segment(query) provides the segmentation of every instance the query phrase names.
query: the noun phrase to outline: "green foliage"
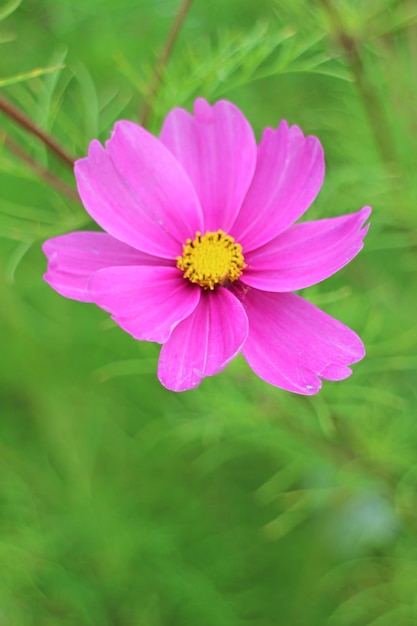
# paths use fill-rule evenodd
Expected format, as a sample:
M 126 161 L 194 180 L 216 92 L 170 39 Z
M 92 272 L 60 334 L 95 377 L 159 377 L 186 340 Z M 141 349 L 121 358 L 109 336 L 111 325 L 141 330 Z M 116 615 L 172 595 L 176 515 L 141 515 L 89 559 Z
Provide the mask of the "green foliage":
M 22 1 L 23 0 L 10 0 L 10 1 L 5 4 L 5 5 L 0 7 L 0 21 L 4 20 L 4 19 L 10 15 L 18 8 Z
M 22 74 L 18 74 L 14 76 L 4 79 L 0 79 L 0 88 L 15 84 L 21 82 L 33 79 L 48 73 L 55 72 L 63 66 L 54 66 L 56 67 L 42 68 L 38 68 Z
M 25 73 L 20 73 L 8 78 L 0 78 L 0 88 L 12 85 L 24 81 L 30 80 L 51 72 L 55 72 L 63 66 L 54 66 L 56 67 L 41 68 L 37 68 Z M 18 8 L 22 1 L 23 0 L 11 0 L 11 1 L 0 7 L 0 22 L 13 13 Z M 4 42 L 9 42 L 7 35 L 3 41 Z M 2 39 L 0 37 L 0 44 L 2 43 Z
M 323 48 L 323 34 L 315 32 L 306 37 L 289 27 L 273 28 L 261 22 L 247 32 L 220 31 L 214 42 L 208 37 L 184 47 L 183 53 L 176 58 L 165 73 L 164 86 L 155 108 L 155 113 L 161 116 L 173 106 L 192 102 L 198 95 L 215 100 L 226 96 L 238 88 L 269 77 L 276 77 L 285 73 L 308 72 L 319 72 L 344 79 L 350 79 L 346 69 L 334 59 L 330 58 Z M 141 81 L 136 80 L 134 84 L 142 96 L 146 97 L 149 89 L 149 78 L 151 74 L 151 66 Z
M 416 279 L 416 85 L 415 6 L 395 0 L 331 2 L 338 14 L 328 13 L 328 1 L 195 1 L 155 99 L 150 127 L 157 133 L 164 114 L 174 105 L 191 106 L 195 95 L 233 100 L 244 110 L 258 134 L 284 117 L 323 140 L 328 170 L 324 187 L 307 219 L 341 214 L 371 203 L 374 210 L 364 251 L 344 271 L 302 294 L 359 331 L 369 352 L 346 382 L 325 384 L 318 397 L 293 396 L 262 383 L 239 358 L 222 374 L 204 381 L 196 391 L 175 395 L 162 388 L 156 380 L 157 345 L 138 343 L 112 324 L 102 310 L 62 298 L 41 281 L 46 263 L 39 246 L 43 239 L 61 232 L 94 227 L 82 208 L 41 181 L 8 149 L 3 137 L 11 136 L 40 164 L 72 186 L 72 171 L 2 113 L 0 140 L 0 314 L 2 357 L 0 364 L 0 624 L 102 626 L 276 626 L 411 626 L 417 622 L 415 583 L 417 572 Z M 0 5 L 1 77 L 24 75 L 34 67 L 62 68 L 9 86 L 2 93 L 76 156 L 83 156 L 92 137 L 106 139 L 116 118 L 137 119 L 150 85 L 154 63 L 180 2 L 169 0 L 75 0 L 24 0 Z

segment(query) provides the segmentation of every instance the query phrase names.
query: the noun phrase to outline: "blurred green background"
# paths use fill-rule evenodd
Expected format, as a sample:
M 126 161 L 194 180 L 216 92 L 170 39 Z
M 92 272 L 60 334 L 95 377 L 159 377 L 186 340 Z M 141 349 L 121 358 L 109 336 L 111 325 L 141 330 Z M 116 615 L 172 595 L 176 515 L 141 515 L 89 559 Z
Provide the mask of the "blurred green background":
M 176 395 L 162 388 L 155 377 L 159 346 L 135 342 L 96 307 L 63 299 L 41 280 L 46 264 L 39 245 L 46 237 L 92 226 L 82 208 L 41 181 L 5 145 L 6 134 L 71 186 L 73 173 L 7 117 L 0 113 L 0 320 L 1 324 L 0 441 L 0 625 L 153 626 L 412 626 L 417 624 L 416 228 L 417 224 L 417 7 L 415 1 L 373 0 L 194 0 L 152 108 L 149 129 L 158 133 L 164 115 L 176 104 L 190 108 L 196 95 L 233 100 L 244 112 L 258 133 L 284 118 L 321 138 L 326 153 L 327 181 L 306 218 L 330 217 L 354 211 L 369 203 L 374 209 L 364 251 L 345 270 L 303 294 L 326 311 L 354 328 L 365 341 L 368 354 L 344 383 L 326 383 L 318 396 L 309 398 L 289 394 L 258 380 L 241 359 L 194 391 Z M 0 92 L 76 156 L 83 156 L 92 137 L 106 139 L 116 118 L 137 119 L 148 93 L 155 61 L 181 3 L 173 0 L 2 0 L 0 8 Z M 55 70 L 27 80 L 27 72 L 59 66 Z

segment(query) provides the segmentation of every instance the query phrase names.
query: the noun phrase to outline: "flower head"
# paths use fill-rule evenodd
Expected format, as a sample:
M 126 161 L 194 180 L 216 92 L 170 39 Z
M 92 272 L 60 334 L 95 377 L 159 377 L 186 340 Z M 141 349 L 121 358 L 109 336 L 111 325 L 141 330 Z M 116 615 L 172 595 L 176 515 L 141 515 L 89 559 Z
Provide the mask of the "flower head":
M 162 343 L 158 374 L 163 385 L 176 392 L 196 387 L 204 377 L 217 374 L 240 352 L 257 375 L 273 385 L 302 394 L 314 394 L 321 388 L 321 379 L 342 380 L 352 373 L 348 366 L 364 357 L 364 345 L 353 331 L 292 292 L 316 284 L 345 266 L 361 249 L 368 226 L 363 227 L 371 211 L 368 206 L 350 215 L 295 224 L 317 196 L 324 177 L 324 154 L 319 140 L 282 121 L 276 130 L 266 128 L 258 147 L 250 125 L 237 107 L 223 100 L 211 107 L 203 98 L 195 101 L 194 116 L 179 107 L 168 114 L 159 139 L 131 121 L 118 121 L 105 148 L 96 140 L 91 142 L 87 157 L 76 161 L 75 172 L 79 193 L 86 210 L 105 232 L 74 232 L 48 240 L 43 247 L 49 262 L 45 279 L 60 295 L 86 302 L 92 302 L 110 312 L 116 323 L 136 339 Z

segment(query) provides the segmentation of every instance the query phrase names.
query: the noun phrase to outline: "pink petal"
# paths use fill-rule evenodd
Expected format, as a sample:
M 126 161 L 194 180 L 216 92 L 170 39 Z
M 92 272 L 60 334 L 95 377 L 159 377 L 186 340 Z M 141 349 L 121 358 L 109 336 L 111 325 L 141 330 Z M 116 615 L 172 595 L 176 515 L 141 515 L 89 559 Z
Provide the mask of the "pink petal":
M 295 294 L 270 293 L 249 289 L 242 297 L 249 321 L 249 335 L 242 351 L 248 363 L 257 375 L 271 384 L 284 389 L 301 394 L 310 395 L 317 393 L 322 386 L 319 377 L 329 380 L 342 380 L 350 375 L 351 371 L 348 365 L 357 362 L 365 356 L 364 344 L 352 330 Z
M 365 207 L 356 213 L 340 217 L 296 224 L 267 244 L 245 255 L 247 266 L 242 280 L 246 284 L 261 290 L 282 292 L 298 290 L 315 284 L 329 277 L 349 262 L 363 248 L 363 240 L 370 226 L 361 229 L 371 212 L 370 207 Z
M 110 313 L 117 324 L 136 339 L 165 343 L 178 323 L 191 314 L 198 304 L 200 297 L 200 289 L 185 281 L 177 268 L 171 267 L 114 267 L 102 270 L 93 275 L 90 281 L 89 286 L 92 301 Z
M 191 315 L 175 328 L 169 340 L 162 348 L 160 356 L 158 374 L 161 383 L 166 387 L 174 391 L 183 391 L 198 386 L 204 377 L 213 375 L 223 370 L 226 366 L 239 352 L 246 338 L 248 330 L 248 322 L 244 309 L 236 297 L 226 289 L 220 288 L 214 291 L 201 293 L 201 299 L 198 306 Z
M 97 140 L 92 141 L 89 147 L 88 157 L 78 160 L 75 165 L 75 173 L 79 193 L 85 207 L 96 222 L 105 230 L 118 239 L 145 252 L 173 260 L 181 251 L 182 243 L 203 226 L 201 209 L 196 193 L 181 166 L 160 141 L 138 125 L 127 121 L 121 121 L 116 123 L 111 139 L 106 144 L 105 150 Z
M 221 229 L 227 231 L 235 219 L 251 181 L 255 169 L 256 159 L 256 143 L 251 127 L 239 109 L 228 101 L 219 101 L 212 107 L 204 100 L 200 98 L 195 103 L 193 116 L 183 109 L 177 108 L 171 111 L 165 120 L 161 134 L 161 140 L 182 165 L 196 189 L 203 211 L 205 223 L 205 230 L 214 231 Z
M 90 302 L 91 297 L 87 290 L 88 281 L 93 273 L 106 267 L 125 265 L 166 265 L 169 261 L 145 254 L 115 239 L 106 233 L 81 231 L 67 234 L 47 240 L 43 245 L 43 250 L 48 259 L 48 270 L 44 278 L 57 292 L 66 297 L 81 301 Z
M 312 136 L 304 137 L 302 131 L 296 126 L 289 127 L 286 121 L 282 121 L 276 131 L 269 128 L 265 129 L 258 151 L 256 172 L 244 203 L 230 233 L 243 246 L 244 254 L 270 241 L 296 221 L 307 209 L 318 194 L 324 178 L 324 159 L 323 150 L 318 139 Z

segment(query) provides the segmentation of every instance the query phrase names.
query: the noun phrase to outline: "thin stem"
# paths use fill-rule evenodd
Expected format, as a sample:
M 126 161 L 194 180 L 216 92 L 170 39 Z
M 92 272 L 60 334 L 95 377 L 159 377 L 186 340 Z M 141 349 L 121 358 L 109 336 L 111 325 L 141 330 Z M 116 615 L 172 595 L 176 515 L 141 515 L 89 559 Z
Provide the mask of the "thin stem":
M 58 142 L 50 135 L 34 124 L 30 118 L 23 113 L 7 100 L 4 97 L 0 96 L 0 110 L 6 115 L 30 133 L 39 138 L 46 146 L 50 150 L 69 167 L 73 170 L 74 157 L 58 144 Z
M 152 109 L 153 102 L 158 92 L 163 77 L 164 71 L 168 63 L 177 39 L 188 12 L 191 7 L 193 0 L 184 0 L 176 15 L 169 32 L 164 46 L 156 62 L 154 73 L 148 96 L 143 106 L 140 116 L 139 121 L 142 126 L 146 126 Z
M 321 0 L 333 24 L 338 41 L 347 54 L 351 70 L 355 78 L 374 136 L 377 145 L 382 158 L 385 163 L 391 163 L 395 157 L 395 147 L 387 130 L 388 126 L 383 108 L 377 95 L 373 87 L 367 78 L 366 71 L 359 51 L 357 42 L 344 28 L 343 22 L 337 10 L 331 0 Z
M 78 194 L 76 190 L 40 164 L 8 135 L 2 135 L 3 142 L 7 149 L 30 168 L 36 175 L 59 192 L 65 195 L 73 202 L 80 202 Z

